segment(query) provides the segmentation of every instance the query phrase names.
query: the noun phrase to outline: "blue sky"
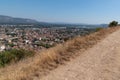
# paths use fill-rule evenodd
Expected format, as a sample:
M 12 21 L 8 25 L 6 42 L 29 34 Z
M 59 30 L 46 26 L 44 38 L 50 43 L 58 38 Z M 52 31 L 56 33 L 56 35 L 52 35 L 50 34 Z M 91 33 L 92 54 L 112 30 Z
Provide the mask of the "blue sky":
M 59 22 L 76 23 L 82 23 L 95 24 L 108 23 L 113 20 L 115 20 L 120 21 L 120 0 L 0 0 L 0 15 L 6 15 L 15 17 L 30 18 L 35 19 L 39 21 L 46 22 Z

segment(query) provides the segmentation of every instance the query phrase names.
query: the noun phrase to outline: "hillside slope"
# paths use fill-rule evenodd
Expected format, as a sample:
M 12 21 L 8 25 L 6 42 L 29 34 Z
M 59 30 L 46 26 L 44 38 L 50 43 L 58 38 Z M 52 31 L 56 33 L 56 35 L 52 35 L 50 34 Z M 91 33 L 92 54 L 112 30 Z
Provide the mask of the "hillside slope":
M 116 45 L 120 45 L 116 43 L 118 42 L 119 44 L 119 39 L 120 27 L 115 27 L 111 28 L 103 29 L 99 31 L 83 37 L 77 37 L 62 44 L 56 46 L 47 50 L 44 50 L 40 52 L 37 52 L 37 53 L 34 57 L 26 59 L 23 60 L 17 63 L 10 64 L 3 68 L 0 68 L 0 80 L 42 80 L 63 80 L 68 78 L 68 80 L 69 80 L 69 77 L 72 80 L 80 80 L 81 76 L 82 77 L 86 77 L 87 79 L 85 80 L 89 80 L 89 75 L 94 76 L 94 70 L 93 68 L 95 67 L 95 70 L 97 70 L 97 68 L 95 66 L 100 67 L 98 66 L 101 65 L 101 59 L 99 59 L 100 55 L 106 54 L 108 53 L 101 53 L 109 51 L 108 48 L 110 48 L 110 49 Z M 77 74 L 79 78 L 73 77 Z M 97 48 L 98 45 L 98 49 L 97 50 L 95 49 L 94 51 L 94 48 Z M 64 64 L 67 64 L 68 62 L 68 65 L 64 66 Z M 47 75 L 48 75 L 47 77 L 43 78 L 43 77 Z M 101 42 L 100 44 L 96 44 L 99 42 Z M 97 54 L 98 51 L 101 54 Z M 107 42 L 108 39 L 108 44 L 106 44 Z M 97 46 L 94 47 L 94 44 L 95 45 Z M 99 50 L 100 47 L 100 52 Z M 84 70 L 83 72 L 81 71 Z M 50 74 L 48 73 L 51 72 Z M 86 76 L 83 75 L 85 74 Z M 93 48 L 93 52 L 92 50 Z M 98 62 L 99 60 L 99 64 Z M 93 71 L 93 75 L 92 73 Z M 82 80 L 84 80 L 83 78 Z M 109 58 L 108 59 L 109 61 Z M 55 69 L 57 70 L 54 70 Z M 54 71 L 51 71 L 52 70 Z M 96 72 L 97 74 L 97 71 Z M 92 74 L 89 74 L 90 73 Z
M 119 36 L 120 34 L 120 30 L 119 30 L 110 35 L 98 44 L 86 51 L 80 56 L 76 59 L 66 65 L 67 66 L 62 66 L 52 72 L 47 76 L 40 80 L 120 80 L 120 36 Z M 36 78 L 35 80 L 37 80 Z
M 30 23 L 28 24 L 34 23 L 38 23 L 38 21 L 32 19 L 20 18 L 16 18 L 9 16 L 0 15 L 0 24 L 26 24 Z

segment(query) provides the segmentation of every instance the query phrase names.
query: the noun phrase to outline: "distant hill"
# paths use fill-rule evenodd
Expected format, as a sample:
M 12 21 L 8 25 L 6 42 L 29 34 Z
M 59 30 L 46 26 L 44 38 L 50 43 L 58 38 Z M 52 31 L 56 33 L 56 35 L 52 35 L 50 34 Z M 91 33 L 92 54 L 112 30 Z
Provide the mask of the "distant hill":
M 11 23 L 17 24 L 21 24 L 21 23 L 25 24 L 34 23 L 38 23 L 38 21 L 32 19 L 20 18 L 16 18 L 8 16 L 0 15 L 0 24 L 13 24 Z
M 9 16 L 1 15 L 0 16 L 0 24 L 33 24 L 37 27 L 72 27 L 85 28 L 91 28 L 102 27 L 106 27 L 109 25 L 107 24 L 93 24 L 95 25 L 89 24 L 81 24 L 83 23 L 79 24 L 65 23 L 56 23 L 58 22 L 54 23 L 44 22 L 40 22 L 36 20 L 24 18 L 17 18 Z

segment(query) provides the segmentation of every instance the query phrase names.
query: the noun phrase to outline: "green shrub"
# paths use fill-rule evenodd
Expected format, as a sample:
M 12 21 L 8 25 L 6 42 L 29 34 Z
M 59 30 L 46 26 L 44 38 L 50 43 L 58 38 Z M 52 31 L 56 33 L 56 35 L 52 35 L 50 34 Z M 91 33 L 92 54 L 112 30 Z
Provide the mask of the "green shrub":
M 11 47 L 12 47 L 16 46 L 12 43 L 7 44 Z
M 114 27 L 118 25 L 118 22 L 117 21 L 113 21 L 109 23 L 109 27 Z
M 6 65 L 11 63 L 12 62 L 17 62 L 22 59 L 29 56 L 33 56 L 34 54 L 34 52 L 32 51 L 30 51 L 22 49 L 13 49 L 9 51 L 0 52 L 0 67 L 4 67 Z
M 101 30 L 104 29 L 99 27 L 95 29 L 96 32 Z
M 50 48 L 54 46 L 55 45 L 51 45 L 46 43 L 47 44 L 43 43 L 36 43 L 35 45 L 44 47 L 45 48 Z
M 45 48 L 48 48 L 53 47 L 51 45 L 47 44 L 44 45 Z

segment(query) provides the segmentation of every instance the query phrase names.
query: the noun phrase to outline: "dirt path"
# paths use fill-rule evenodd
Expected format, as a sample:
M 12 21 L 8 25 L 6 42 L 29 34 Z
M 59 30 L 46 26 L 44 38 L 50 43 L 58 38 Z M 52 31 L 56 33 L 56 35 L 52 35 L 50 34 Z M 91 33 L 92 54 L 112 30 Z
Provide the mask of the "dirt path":
M 64 66 L 61 66 L 55 70 L 54 70 L 48 75 L 41 79 L 42 80 L 120 80 L 120 30 L 117 31 L 110 35 L 102 41 L 96 45 L 92 48 L 91 48 L 85 52 L 80 56 L 76 59 Z M 35 79 L 33 80 L 38 80 L 36 79 Z

